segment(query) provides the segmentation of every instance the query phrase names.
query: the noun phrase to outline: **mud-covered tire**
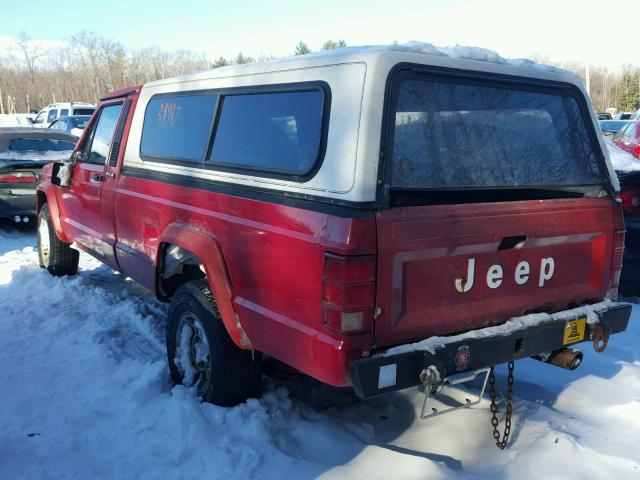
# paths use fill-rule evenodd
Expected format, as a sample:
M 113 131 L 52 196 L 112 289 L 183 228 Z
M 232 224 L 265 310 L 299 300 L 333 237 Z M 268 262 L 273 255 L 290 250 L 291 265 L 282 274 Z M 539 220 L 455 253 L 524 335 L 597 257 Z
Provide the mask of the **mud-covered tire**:
M 222 406 L 233 406 L 243 402 L 248 398 L 259 396 L 261 391 L 261 353 L 238 348 L 229 336 L 223 323 L 216 303 L 206 280 L 193 280 L 179 287 L 170 302 L 168 317 L 166 342 L 169 367 L 174 383 L 197 387 L 198 394 L 204 401 Z
M 41 268 L 46 268 L 53 276 L 76 275 L 79 261 L 79 252 L 66 243 L 59 239 L 53 228 L 47 204 L 44 204 L 41 208 L 38 216 L 37 233 L 37 244 L 39 264 Z

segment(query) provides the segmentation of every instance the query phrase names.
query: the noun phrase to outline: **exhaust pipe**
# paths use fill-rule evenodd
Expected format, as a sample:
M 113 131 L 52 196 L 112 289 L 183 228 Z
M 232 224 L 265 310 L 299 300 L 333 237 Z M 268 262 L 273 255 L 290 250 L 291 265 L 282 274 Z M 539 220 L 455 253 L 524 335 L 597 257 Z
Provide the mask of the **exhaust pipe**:
M 583 358 L 583 353 L 580 351 L 567 348 L 561 348 L 563 349 L 556 350 L 548 354 L 538 355 L 531 357 L 537 360 L 569 370 L 574 370 L 578 368 L 582 362 Z

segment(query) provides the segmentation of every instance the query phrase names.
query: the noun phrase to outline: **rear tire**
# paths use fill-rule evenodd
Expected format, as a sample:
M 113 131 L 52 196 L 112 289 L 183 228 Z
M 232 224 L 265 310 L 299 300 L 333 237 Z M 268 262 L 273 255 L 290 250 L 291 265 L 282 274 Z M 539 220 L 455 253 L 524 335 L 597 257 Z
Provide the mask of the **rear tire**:
M 260 396 L 261 388 L 261 353 L 241 349 L 231 340 L 221 319 L 219 311 L 206 280 L 194 280 L 186 283 L 179 287 L 171 300 L 169 309 L 166 341 L 169 369 L 175 383 L 197 387 L 198 394 L 204 401 L 222 406 L 233 406 L 243 402 L 248 398 Z
M 41 207 L 38 217 L 37 232 L 37 243 L 39 264 L 41 268 L 46 268 L 53 276 L 76 275 L 79 261 L 79 252 L 66 243 L 59 239 L 52 225 L 47 203 Z

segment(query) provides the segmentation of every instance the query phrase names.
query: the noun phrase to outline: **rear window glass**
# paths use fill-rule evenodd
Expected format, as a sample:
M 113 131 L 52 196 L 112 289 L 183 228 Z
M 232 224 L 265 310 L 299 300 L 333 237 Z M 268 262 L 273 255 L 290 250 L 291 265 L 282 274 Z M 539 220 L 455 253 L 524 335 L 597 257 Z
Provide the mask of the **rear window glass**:
M 318 158 L 321 142 L 324 93 L 320 90 L 309 91 L 266 93 L 224 96 L 212 150 L 209 160 L 217 164 L 248 169 L 295 175 L 305 175 L 311 171 Z
M 91 115 L 94 113 L 95 109 L 93 108 L 74 108 L 73 111 L 73 115 Z
M 191 94 L 187 95 L 163 96 L 153 97 L 149 102 L 146 109 L 140 149 L 142 157 L 150 158 L 171 159 L 190 162 L 203 162 L 206 153 L 216 100 L 216 94 Z
M 586 124 L 577 102 L 572 96 L 538 91 L 519 90 L 514 88 L 443 81 L 413 75 L 396 83 L 391 140 L 392 150 L 392 187 L 399 189 L 427 189 L 599 185 L 604 181 Z
M 27 152 L 31 151 L 35 152 L 50 151 L 64 151 L 73 150 L 75 146 L 74 143 L 67 141 L 58 139 L 36 138 L 17 138 L 19 139 L 14 139 L 9 142 L 9 150 L 16 152 Z
M 602 130 L 612 132 L 616 132 L 620 130 L 629 123 L 626 121 L 604 120 L 599 121 Z
M 72 142 L 57 139 L 39 138 L 17 138 L 9 141 L 8 146 L 6 151 L 0 152 L 0 160 L 6 160 L 29 161 L 33 160 L 40 161 L 45 161 L 62 160 L 68 158 L 76 145 Z

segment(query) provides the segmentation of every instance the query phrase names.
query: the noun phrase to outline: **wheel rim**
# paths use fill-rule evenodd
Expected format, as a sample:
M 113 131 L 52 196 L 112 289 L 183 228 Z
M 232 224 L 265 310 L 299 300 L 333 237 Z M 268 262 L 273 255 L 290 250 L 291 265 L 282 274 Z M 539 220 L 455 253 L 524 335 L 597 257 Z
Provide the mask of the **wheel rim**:
M 192 312 L 185 312 L 180 318 L 179 325 L 176 337 L 176 346 L 175 363 L 182 377 L 182 383 L 187 386 L 196 386 L 200 394 L 207 390 L 210 372 L 210 357 L 208 340 L 201 322 Z
M 42 216 L 39 221 L 38 228 L 39 249 L 42 261 L 45 267 L 49 267 L 50 253 L 50 235 L 48 222 Z

